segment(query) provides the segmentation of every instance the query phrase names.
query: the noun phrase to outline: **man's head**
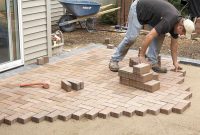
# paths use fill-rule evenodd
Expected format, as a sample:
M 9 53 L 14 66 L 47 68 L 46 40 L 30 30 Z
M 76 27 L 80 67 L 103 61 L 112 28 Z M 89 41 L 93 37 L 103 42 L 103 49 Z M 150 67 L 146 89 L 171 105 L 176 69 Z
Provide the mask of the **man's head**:
M 191 39 L 191 35 L 194 30 L 195 30 L 195 26 L 193 22 L 189 19 L 182 19 L 184 18 L 180 19 L 180 20 L 177 24 L 175 28 L 176 33 L 180 35 L 184 35 L 187 37 L 185 38 Z

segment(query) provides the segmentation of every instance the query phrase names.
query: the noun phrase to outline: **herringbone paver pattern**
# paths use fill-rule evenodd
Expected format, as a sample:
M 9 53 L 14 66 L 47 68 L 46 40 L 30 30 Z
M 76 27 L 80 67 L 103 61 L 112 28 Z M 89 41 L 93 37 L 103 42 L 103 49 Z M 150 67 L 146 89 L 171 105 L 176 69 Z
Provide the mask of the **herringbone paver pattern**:
M 189 99 L 192 95 L 188 87 L 181 84 L 184 80 L 183 73 L 177 72 L 170 72 L 160 75 L 161 89 L 153 93 L 142 91 L 132 87 L 125 86 L 120 84 L 118 74 L 109 71 L 108 66 L 109 60 L 113 50 L 102 47 L 100 48 L 96 48 L 86 52 L 71 56 L 56 63 L 48 64 L 34 69 L 0 81 L 0 123 L 12 124 L 16 122 L 24 124 L 31 120 L 38 123 L 44 120 L 52 122 L 58 119 L 65 121 L 71 118 L 78 120 L 84 117 L 91 119 L 98 117 L 103 118 L 107 118 L 111 116 L 117 118 L 123 115 L 130 117 L 135 114 L 143 117 L 147 113 L 155 115 L 160 113 L 169 114 L 172 112 L 181 113 L 190 106 L 191 102 L 185 99 Z M 61 88 L 61 81 L 68 78 L 76 78 L 84 81 L 85 86 L 83 90 L 77 91 L 67 92 Z M 50 89 L 34 88 L 19 88 L 18 84 L 22 83 L 39 82 L 43 82 L 46 81 L 50 83 Z M 134 54 L 130 53 L 124 60 L 121 65 L 127 66 L 129 61 L 128 58 Z M 164 64 L 170 68 L 171 63 L 166 61 Z

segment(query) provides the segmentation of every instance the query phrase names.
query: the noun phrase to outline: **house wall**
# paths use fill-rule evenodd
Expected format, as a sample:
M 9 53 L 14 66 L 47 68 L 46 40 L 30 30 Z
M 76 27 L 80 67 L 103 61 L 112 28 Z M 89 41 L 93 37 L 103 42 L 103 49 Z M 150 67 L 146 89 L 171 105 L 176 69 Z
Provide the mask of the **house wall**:
M 51 17 L 52 25 L 54 25 L 58 22 L 56 21 L 59 21 L 60 17 L 64 14 L 64 10 L 62 6 L 58 1 L 59 0 L 51 0 Z
M 48 46 L 50 46 L 51 27 L 48 26 L 52 24 L 47 21 L 50 21 L 50 14 L 46 11 L 50 10 L 49 6 L 50 4 L 50 0 L 22 0 L 22 18 L 23 28 L 23 32 L 24 38 L 23 36 L 24 46 L 24 53 L 25 63 L 27 64 L 32 63 L 37 61 L 35 60 L 39 57 L 47 55 L 51 55 L 51 53 L 49 49 L 48 50 Z
M 62 6 L 58 1 L 59 0 L 51 0 L 51 15 L 52 25 L 55 25 L 63 14 L 64 14 L 64 10 Z M 111 4 L 116 4 L 116 0 L 93 0 L 93 1 L 101 3 L 103 5 L 109 4 L 113 3 Z

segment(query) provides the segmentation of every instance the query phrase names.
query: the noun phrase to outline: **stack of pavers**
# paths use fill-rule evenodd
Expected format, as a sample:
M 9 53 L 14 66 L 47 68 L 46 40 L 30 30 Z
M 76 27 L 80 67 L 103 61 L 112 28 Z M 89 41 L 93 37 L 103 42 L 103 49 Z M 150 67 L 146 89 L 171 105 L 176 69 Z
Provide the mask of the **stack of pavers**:
M 119 73 L 120 78 L 120 82 L 121 84 L 133 87 L 150 92 L 152 92 L 156 91 L 160 89 L 160 81 L 158 81 L 158 77 L 154 75 L 154 74 L 151 70 L 151 66 L 149 64 L 141 63 L 142 64 L 134 65 L 132 66 L 134 67 L 125 67 L 119 70 L 118 75 Z
M 62 80 L 61 83 L 61 88 L 67 91 L 67 92 L 71 92 L 73 90 L 77 91 L 83 89 L 84 89 L 84 82 L 80 80 L 72 78 L 66 80 Z

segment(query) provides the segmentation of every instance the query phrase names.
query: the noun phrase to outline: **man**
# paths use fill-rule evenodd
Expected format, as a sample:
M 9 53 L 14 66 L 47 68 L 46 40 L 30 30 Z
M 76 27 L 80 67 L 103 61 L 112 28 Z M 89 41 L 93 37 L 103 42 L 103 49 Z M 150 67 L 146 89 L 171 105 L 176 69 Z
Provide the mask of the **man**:
M 182 18 L 179 13 L 177 9 L 172 5 L 166 1 L 162 0 L 135 0 L 132 4 L 130 10 L 128 20 L 128 28 L 125 36 L 117 48 L 110 61 L 109 66 L 110 70 L 116 72 L 119 70 L 118 62 L 124 58 L 128 51 L 130 47 L 134 42 L 139 34 L 142 25 L 147 24 L 153 27 L 151 31 L 146 36 L 144 40 L 143 40 L 141 52 L 139 55 L 139 59 L 141 63 L 146 63 L 145 55 L 148 47 L 150 44 L 149 50 L 147 56 L 149 61 L 152 65 L 152 69 L 157 72 L 167 72 L 158 66 L 158 62 L 157 57 L 159 55 L 162 44 L 166 33 L 171 33 L 171 44 L 170 46 L 171 50 L 171 54 L 175 71 L 181 69 L 177 61 L 177 51 L 178 45 L 177 40 L 179 35 L 184 35 L 188 38 L 191 38 L 191 34 L 194 30 L 194 24 L 191 20 Z

